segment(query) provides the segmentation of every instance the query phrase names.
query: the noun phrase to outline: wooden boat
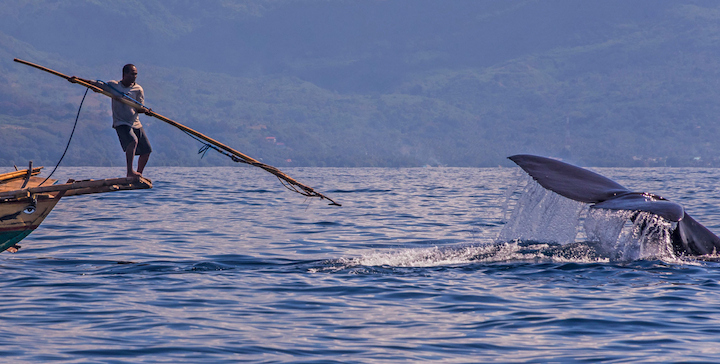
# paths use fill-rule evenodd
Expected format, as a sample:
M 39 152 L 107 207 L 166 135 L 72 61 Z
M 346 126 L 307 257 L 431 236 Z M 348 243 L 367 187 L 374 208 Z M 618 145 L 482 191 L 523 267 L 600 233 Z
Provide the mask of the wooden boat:
M 148 179 L 141 177 L 133 177 L 78 181 L 70 180 L 63 184 L 54 184 L 57 180 L 49 179 L 44 183 L 45 179 L 35 176 L 41 172 L 42 167 L 34 168 L 30 165 L 29 169 L 0 174 L 0 252 L 7 250 L 15 253 L 19 247 L 17 243 L 27 236 L 41 224 L 62 197 L 127 190 L 144 189 L 152 188 L 152 182 Z

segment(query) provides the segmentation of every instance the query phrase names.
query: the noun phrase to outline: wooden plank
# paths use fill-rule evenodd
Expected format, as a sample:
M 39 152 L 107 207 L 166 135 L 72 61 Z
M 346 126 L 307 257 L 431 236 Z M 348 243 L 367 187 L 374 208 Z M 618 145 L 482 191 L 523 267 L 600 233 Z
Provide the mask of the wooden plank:
M 64 196 L 73 196 L 89 194 L 101 193 L 119 191 L 127 190 L 146 189 L 152 188 L 151 184 L 147 184 L 142 182 L 136 182 L 138 183 L 122 184 L 115 184 L 83 188 L 67 190 Z
M 24 180 L 19 178 L 18 179 L 10 180 L 0 184 L 0 192 L 9 191 L 20 190 L 22 189 L 22 185 L 24 182 Z M 28 183 L 27 187 L 36 187 L 46 179 L 42 177 L 31 177 Z M 45 185 L 49 186 L 58 181 L 54 179 L 48 179 Z
M 110 192 L 120 190 L 147 189 L 152 188 L 152 181 L 143 177 L 125 177 L 123 178 L 117 178 L 97 180 L 93 180 L 77 181 L 69 183 L 29 188 L 4 192 L 0 192 L 0 199 L 5 199 L 24 198 L 29 195 L 66 191 L 65 196 L 77 195 L 95 193 Z

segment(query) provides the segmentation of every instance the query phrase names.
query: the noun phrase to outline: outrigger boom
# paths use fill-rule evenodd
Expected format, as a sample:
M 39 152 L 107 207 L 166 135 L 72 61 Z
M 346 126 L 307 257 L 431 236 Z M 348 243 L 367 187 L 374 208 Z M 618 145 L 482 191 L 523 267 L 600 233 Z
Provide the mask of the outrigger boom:
M 262 169 L 276 176 L 285 187 L 292 191 L 308 197 L 316 197 L 327 200 L 334 206 L 342 206 L 330 198 L 297 181 L 275 167 L 262 163 L 224 144 L 153 111 L 126 95 L 119 93 L 114 93 L 103 89 L 92 84 L 87 80 L 75 77 L 71 77 L 61 73 L 33 63 L 15 58 L 14 61 L 20 63 L 30 66 L 66 79 L 71 82 L 79 84 L 88 88 L 97 93 L 100 93 L 112 98 L 120 101 L 146 114 L 169 124 L 207 143 L 208 146 L 229 157 L 236 162 L 245 163 Z
M 40 173 L 41 167 L 33 168 L 31 163 L 28 169 L 0 174 L 0 252 L 7 250 L 15 253 L 20 247 L 16 244 L 27 236 L 41 224 L 62 197 L 127 190 L 147 189 L 152 188 L 152 182 L 144 177 L 130 177 L 94 180 L 75 181 L 71 179 L 67 183 L 41 186 L 46 180 L 53 184 L 58 180 L 33 177 Z

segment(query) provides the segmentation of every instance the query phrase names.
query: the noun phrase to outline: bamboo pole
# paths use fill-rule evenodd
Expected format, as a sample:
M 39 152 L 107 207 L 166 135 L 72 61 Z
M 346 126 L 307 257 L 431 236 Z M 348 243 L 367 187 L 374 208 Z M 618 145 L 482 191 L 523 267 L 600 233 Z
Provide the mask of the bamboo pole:
M 27 170 L 17 170 L 19 171 L 10 172 L 2 174 L 0 174 L 0 182 L 3 182 L 19 178 L 26 176 L 27 172 Z M 33 168 L 31 173 L 33 176 L 38 174 L 42 171 L 40 170 L 44 167 L 35 167 L 37 168 Z
M 100 93 L 114 99 L 122 102 L 149 116 L 156 118 L 204 141 L 226 152 L 225 154 L 231 157 L 234 161 L 249 164 L 261 168 L 277 177 L 285 187 L 293 191 L 308 197 L 317 197 L 331 201 L 330 205 L 341 206 L 330 198 L 297 181 L 275 167 L 260 162 L 220 142 L 149 109 L 124 95 L 116 94 L 94 85 L 87 80 L 76 77 L 71 77 L 59 72 L 30 62 L 15 58 L 14 61 L 23 64 L 27 65 L 63 78 L 70 82 L 79 84 L 88 88 L 97 93 Z

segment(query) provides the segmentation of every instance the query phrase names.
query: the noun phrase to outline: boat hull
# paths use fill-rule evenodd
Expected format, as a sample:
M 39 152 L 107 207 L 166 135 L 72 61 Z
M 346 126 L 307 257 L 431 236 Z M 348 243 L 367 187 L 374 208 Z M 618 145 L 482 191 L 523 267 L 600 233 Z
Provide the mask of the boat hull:
M 60 199 L 53 196 L 42 196 L 34 201 L 29 199 L 20 201 L 0 204 L 0 252 L 4 251 L 16 244 L 36 229 L 49 214 Z

